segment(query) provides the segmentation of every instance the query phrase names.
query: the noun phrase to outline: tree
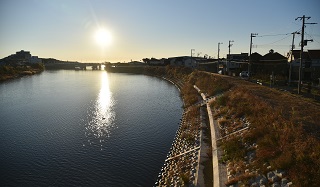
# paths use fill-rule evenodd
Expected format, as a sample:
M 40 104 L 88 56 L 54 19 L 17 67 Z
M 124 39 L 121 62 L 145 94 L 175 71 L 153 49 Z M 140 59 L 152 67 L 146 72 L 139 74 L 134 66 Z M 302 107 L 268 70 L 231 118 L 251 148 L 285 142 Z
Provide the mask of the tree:
M 149 64 L 150 59 L 148 58 L 144 58 L 141 60 L 145 63 Z

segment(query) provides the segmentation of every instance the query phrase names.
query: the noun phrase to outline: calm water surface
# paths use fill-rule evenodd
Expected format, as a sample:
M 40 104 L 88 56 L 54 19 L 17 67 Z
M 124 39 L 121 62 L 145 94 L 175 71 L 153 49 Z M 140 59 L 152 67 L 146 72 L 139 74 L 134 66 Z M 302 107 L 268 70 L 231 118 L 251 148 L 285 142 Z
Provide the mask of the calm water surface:
M 142 75 L 116 74 L 103 71 L 60 71 L 46 71 L 41 74 L 0 83 L 0 186 L 152 186 L 154 183 L 171 145 L 182 113 L 182 103 L 177 89 L 167 82 L 156 78 Z

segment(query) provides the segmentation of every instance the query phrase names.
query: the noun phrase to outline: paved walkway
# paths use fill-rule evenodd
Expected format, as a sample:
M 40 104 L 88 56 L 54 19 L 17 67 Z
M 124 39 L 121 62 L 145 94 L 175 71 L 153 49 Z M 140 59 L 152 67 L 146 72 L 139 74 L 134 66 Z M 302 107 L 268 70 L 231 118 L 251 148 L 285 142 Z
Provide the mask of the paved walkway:
M 219 158 L 222 154 L 222 151 L 218 148 L 217 143 L 217 139 L 220 138 L 220 132 L 218 126 L 217 121 L 214 121 L 213 115 L 211 109 L 211 108 L 205 94 L 201 92 L 201 91 L 195 84 L 194 87 L 198 92 L 201 96 L 203 100 L 206 104 L 208 115 L 210 127 L 211 136 L 212 148 L 212 154 L 213 174 L 213 186 L 216 187 L 225 186 L 224 184 L 226 181 L 226 168 L 223 164 L 219 164 Z M 216 98 L 211 96 L 210 100 L 214 100 Z
M 205 179 L 206 178 L 204 177 L 209 175 L 209 172 L 208 174 L 204 173 L 206 172 L 205 170 L 207 166 L 206 162 L 210 159 L 211 159 L 208 155 L 208 151 L 212 150 L 211 149 L 211 143 L 205 141 L 205 139 L 207 139 L 205 131 L 207 131 L 206 114 L 207 113 L 206 109 L 202 108 L 200 110 L 201 128 L 202 129 L 201 132 L 200 149 L 199 164 L 198 175 L 198 179 L 196 185 L 198 187 L 202 187 L 206 185 L 206 181 L 213 180 L 212 177 Z

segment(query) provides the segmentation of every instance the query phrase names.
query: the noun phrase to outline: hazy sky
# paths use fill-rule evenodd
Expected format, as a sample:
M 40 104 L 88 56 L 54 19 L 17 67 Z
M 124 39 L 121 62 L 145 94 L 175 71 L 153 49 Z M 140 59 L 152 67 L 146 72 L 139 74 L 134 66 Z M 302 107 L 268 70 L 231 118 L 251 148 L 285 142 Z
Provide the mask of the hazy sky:
M 253 38 L 253 52 L 259 52 L 264 56 L 271 48 L 283 55 L 290 50 L 292 39 L 291 33 L 301 29 L 302 21 L 294 19 L 304 15 L 312 17 L 305 22 L 315 22 L 319 24 L 306 26 L 306 39 L 313 39 L 305 49 L 320 49 L 320 1 L 316 0 L 187 0 L 0 0 L 0 59 L 22 49 L 30 51 L 32 55 L 46 58 L 51 57 L 62 60 L 91 61 L 97 62 L 106 61 L 116 62 L 121 61 L 140 60 L 145 57 L 149 58 L 153 57 L 158 58 L 190 55 L 190 50 L 195 49 L 195 55 L 208 55 L 217 58 L 218 42 L 222 42 L 221 46 L 220 57 L 225 57 L 228 52 L 228 40 L 234 40 L 231 53 L 249 52 L 250 33 L 258 33 L 258 37 Z M 108 45 L 101 45 L 95 39 L 95 34 L 100 27 L 111 33 L 112 42 Z M 297 35 L 295 43 L 298 49 L 300 35 Z

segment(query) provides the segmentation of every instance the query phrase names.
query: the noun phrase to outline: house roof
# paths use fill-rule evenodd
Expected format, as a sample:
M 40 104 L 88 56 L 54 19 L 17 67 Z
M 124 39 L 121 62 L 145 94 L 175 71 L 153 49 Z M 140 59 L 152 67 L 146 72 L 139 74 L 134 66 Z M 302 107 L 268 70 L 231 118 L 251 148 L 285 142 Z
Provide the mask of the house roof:
M 260 61 L 262 59 L 262 55 L 258 54 L 260 53 L 254 52 L 256 53 L 252 53 L 250 58 L 252 62 L 253 61 Z
M 307 60 L 314 59 L 320 59 L 320 51 L 319 49 L 317 50 L 312 50 L 304 51 L 302 55 L 303 55 L 303 59 L 309 59 Z M 292 53 L 295 59 L 299 59 L 300 57 L 300 50 L 293 50 Z
M 300 50 L 294 50 L 293 49 L 292 54 L 295 59 L 299 59 L 300 57 Z M 303 59 L 308 59 L 309 57 L 308 52 L 306 52 L 304 51 L 302 55 L 303 55 Z
M 172 57 L 168 58 L 168 60 L 175 59 L 179 61 L 180 61 L 187 58 L 187 59 L 191 58 L 191 56 L 178 56 L 176 57 Z M 208 59 L 201 57 L 192 57 L 193 61 L 194 60 L 198 62 L 207 62 L 208 60 Z
M 142 62 L 136 61 L 133 61 L 129 62 L 129 64 L 142 64 Z
M 227 54 L 227 59 L 230 59 L 235 61 L 239 61 L 248 60 L 248 53 L 243 53 L 239 54 L 229 54 L 231 55 Z
M 320 59 L 320 50 L 308 50 L 308 52 L 310 59 Z
M 285 63 L 287 62 L 287 58 L 284 56 L 276 52 L 272 52 L 274 51 L 272 50 L 273 51 L 266 54 L 263 56 L 256 52 L 251 54 L 251 62 L 254 63 Z
M 287 58 L 280 54 L 276 52 L 272 52 L 274 53 L 267 53 L 267 54 L 263 56 L 263 61 L 276 62 L 287 61 Z
M 169 57 L 168 59 L 182 58 L 190 58 L 190 56 L 179 56 L 175 57 Z M 195 58 L 194 56 L 193 58 Z

